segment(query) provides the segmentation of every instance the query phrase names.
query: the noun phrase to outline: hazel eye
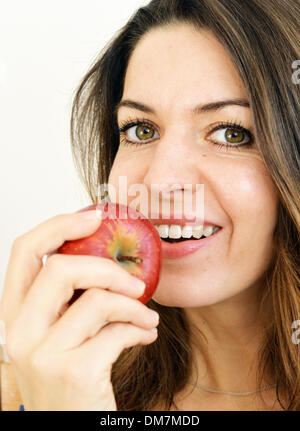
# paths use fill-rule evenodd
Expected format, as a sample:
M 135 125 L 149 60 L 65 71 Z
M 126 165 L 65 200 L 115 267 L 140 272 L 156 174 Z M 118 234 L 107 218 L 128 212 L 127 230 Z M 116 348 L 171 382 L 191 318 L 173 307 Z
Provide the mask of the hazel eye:
M 229 141 L 231 143 L 242 143 L 240 142 L 244 140 L 245 133 L 243 131 L 232 129 L 234 128 L 227 128 L 225 134 L 225 139 Z
M 210 134 L 210 140 L 215 141 L 213 142 L 224 143 L 225 141 L 225 144 L 234 146 L 235 145 L 245 145 L 250 143 L 251 141 L 251 136 L 249 131 L 249 134 L 246 130 L 242 130 L 238 128 L 232 127 L 223 127 L 215 131 Z
M 134 141 L 137 137 L 138 139 L 139 140 L 148 140 L 153 138 L 155 133 L 155 132 L 154 128 L 150 126 L 145 124 L 140 124 L 142 125 L 133 126 L 127 129 L 127 136 L 129 140 Z

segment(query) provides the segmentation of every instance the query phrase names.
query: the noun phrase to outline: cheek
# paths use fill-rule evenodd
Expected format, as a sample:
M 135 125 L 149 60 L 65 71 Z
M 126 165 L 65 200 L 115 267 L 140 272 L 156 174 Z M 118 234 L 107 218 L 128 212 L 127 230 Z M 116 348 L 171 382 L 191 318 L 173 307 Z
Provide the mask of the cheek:
M 120 176 L 126 176 L 128 186 L 133 183 L 137 183 L 141 181 L 141 176 L 145 170 L 145 158 L 136 156 L 138 155 L 133 151 L 127 151 L 119 149 L 115 157 L 114 162 L 110 171 L 108 182 L 112 184 L 118 189 Z
M 110 185 L 109 192 L 110 200 L 119 202 L 124 204 L 129 205 L 147 215 L 150 207 L 150 192 L 143 183 L 143 179 L 151 161 L 151 154 L 148 150 L 147 155 L 144 151 L 139 151 L 119 149 L 115 157 L 114 162 L 109 174 L 108 182 Z
M 234 177 L 228 174 L 222 186 L 222 196 L 220 200 L 231 222 L 230 243 L 229 256 L 234 258 L 236 263 L 240 263 L 243 268 L 247 264 L 250 271 L 261 266 L 261 270 L 267 265 L 272 254 L 273 246 L 273 235 L 277 219 L 277 214 L 278 198 L 275 186 L 264 166 L 261 162 L 256 161 L 255 163 L 240 166 L 231 172 L 235 173 Z
M 117 153 L 109 175 L 108 182 L 112 188 L 110 190 L 110 196 L 111 200 L 115 200 L 115 199 L 112 195 L 114 192 L 116 195 L 116 201 L 119 201 L 118 193 L 124 193 L 125 189 L 127 192 L 129 185 L 136 182 L 135 179 L 136 175 L 134 170 L 132 166 L 132 161 L 130 165 L 128 160 L 121 156 Z
M 254 166 L 249 163 L 250 165 L 242 166 L 232 172 L 237 173 L 228 181 L 225 189 L 223 186 L 223 198 L 227 200 L 230 210 L 229 215 L 235 223 L 246 222 L 251 227 L 254 223 L 257 227 L 264 228 L 267 226 L 273 227 L 276 222 L 278 199 L 275 186 L 265 168 L 260 164 Z

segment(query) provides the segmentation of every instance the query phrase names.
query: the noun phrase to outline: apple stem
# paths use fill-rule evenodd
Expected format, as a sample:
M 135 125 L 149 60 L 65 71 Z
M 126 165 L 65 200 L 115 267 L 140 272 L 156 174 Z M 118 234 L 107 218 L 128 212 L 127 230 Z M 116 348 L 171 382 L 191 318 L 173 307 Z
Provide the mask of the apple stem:
M 124 261 L 131 261 L 135 263 L 142 263 L 143 261 L 143 259 L 139 257 L 129 256 L 120 256 L 116 259 L 121 262 Z

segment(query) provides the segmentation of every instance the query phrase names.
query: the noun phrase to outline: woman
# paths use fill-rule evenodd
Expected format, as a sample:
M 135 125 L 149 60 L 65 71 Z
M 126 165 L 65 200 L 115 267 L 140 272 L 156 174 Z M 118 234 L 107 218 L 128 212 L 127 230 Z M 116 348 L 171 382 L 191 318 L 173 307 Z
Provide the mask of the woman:
M 116 263 L 89 256 L 63 256 L 53 253 L 42 267 L 42 256 L 56 250 L 63 241 L 90 235 L 99 225 L 97 218 L 83 221 L 82 214 L 59 215 L 15 240 L 10 259 L 1 306 L 1 316 L 7 327 L 7 352 L 13 367 L 26 410 L 300 410 L 300 369 L 299 344 L 294 342 L 292 324 L 300 318 L 299 263 L 300 200 L 299 195 L 299 86 L 292 81 L 292 63 L 300 57 L 298 28 L 300 9 L 293 1 L 270 0 L 266 2 L 229 0 L 153 0 L 138 10 L 110 43 L 84 78 L 75 97 L 71 124 L 73 148 L 81 175 L 94 203 L 99 184 L 109 182 L 117 188 L 119 175 L 127 175 L 127 184 L 144 184 L 149 191 L 152 184 L 177 185 L 176 192 L 182 192 L 186 184 L 204 184 L 205 223 L 220 228 L 206 245 L 189 255 L 163 260 L 160 282 L 152 300 L 146 306 L 135 300 L 142 292 Z M 75 287 L 87 290 L 69 309 L 65 307 Z M 158 335 L 150 330 L 158 325 L 159 314 Z

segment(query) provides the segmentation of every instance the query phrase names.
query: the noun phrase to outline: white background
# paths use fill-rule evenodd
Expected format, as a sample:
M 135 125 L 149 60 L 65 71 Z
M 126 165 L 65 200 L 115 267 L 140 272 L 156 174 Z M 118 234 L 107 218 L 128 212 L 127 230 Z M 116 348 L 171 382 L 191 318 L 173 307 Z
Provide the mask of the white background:
M 43 221 L 59 213 L 72 212 L 89 204 L 87 196 L 77 176 L 70 151 L 69 124 L 72 98 L 79 82 L 101 49 L 128 20 L 136 9 L 147 4 L 148 0 L 25 0 L 0 0 L 0 193 L 1 202 L 0 253 L 0 297 L 2 292 L 5 273 L 12 243 L 15 237 L 24 233 Z

